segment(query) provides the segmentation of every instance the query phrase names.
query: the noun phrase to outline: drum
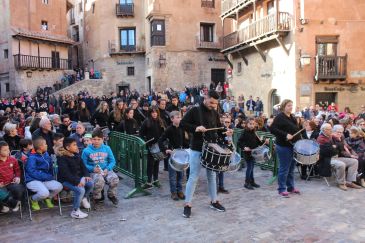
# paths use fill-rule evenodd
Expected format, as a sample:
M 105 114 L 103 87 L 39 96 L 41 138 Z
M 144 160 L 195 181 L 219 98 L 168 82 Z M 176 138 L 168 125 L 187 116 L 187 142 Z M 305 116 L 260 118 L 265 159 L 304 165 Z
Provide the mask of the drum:
M 204 168 L 212 170 L 217 172 L 226 171 L 228 170 L 232 154 L 231 150 L 225 147 L 223 147 L 215 143 L 210 143 L 204 142 L 203 145 L 201 160 L 201 163 Z
M 254 158 L 256 163 L 265 163 L 269 161 L 271 157 L 269 147 L 265 145 L 263 145 L 251 150 L 251 154 L 253 158 Z
M 316 141 L 308 139 L 304 139 L 296 142 L 294 146 L 294 159 L 299 163 L 305 165 L 311 165 L 315 163 L 319 160 L 319 145 Z
M 189 160 L 190 156 L 188 151 L 184 149 L 174 149 L 172 153 L 169 160 L 169 163 L 171 167 L 172 168 L 176 171 L 182 172 L 182 171 L 186 170 L 189 166 Z
M 156 144 L 152 144 L 149 148 L 150 152 L 152 156 L 156 161 L 160 161 L 164 159 L 165 157 L 165 156 L 160 150 L 158 143 L 154 143 Z
M 241 165 L 241 155 L 238 153 L 237 152 L 233 152 L 231 156 L 229 165 L 228 167 L 228 171 L 230 172 L 234 172 L 239 170 Z

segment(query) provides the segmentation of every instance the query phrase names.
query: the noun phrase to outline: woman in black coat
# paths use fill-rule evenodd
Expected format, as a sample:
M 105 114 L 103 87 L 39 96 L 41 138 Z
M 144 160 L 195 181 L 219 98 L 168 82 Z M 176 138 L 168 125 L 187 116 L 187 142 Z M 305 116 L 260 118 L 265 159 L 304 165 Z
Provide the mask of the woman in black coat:
M 131 108 L 127 108 L 125 111 L 123 118 L 119 126 L 118 131 L 131 135 L 137 135 L 139 129 L 137 121 L 133 118 L 134 114 L 134 110 Z
M 108 105 L 106 101 L 101 101 L 99 105 L 96 110 L 91 119 L 91 123 L 96 126 L 97 125 L 100 127 L 106 127 L 108 126 L 109 114 L 109 109 Z

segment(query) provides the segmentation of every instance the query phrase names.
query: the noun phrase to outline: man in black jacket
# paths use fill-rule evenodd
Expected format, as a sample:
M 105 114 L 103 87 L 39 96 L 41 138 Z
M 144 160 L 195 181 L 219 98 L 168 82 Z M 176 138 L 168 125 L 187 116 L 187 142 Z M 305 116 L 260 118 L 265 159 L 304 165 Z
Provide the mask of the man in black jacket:
M 202 151 L 203 141 L 204 139 L 210 142 L 215 142 L 218 137 L 216 131 L 207 131 L 207 129 L 221 127 L 219 116 L 216 110 L 218 105 L 219 96 L 216 91 L 211 90 L 205 97 L 203 102 L 200 106 L 192 108 L 183 118 L 180 125 L 186 130 L 192 134 L 190 146 L 190 173 L 187 185 L 186 186 L 186 196 L 183 217 L 189 218 L 191 214 L 192 198 L 195 190 L 201 167 L 200 163 L 200 159 Z M 207 169 L 207 174 L 209 194 L 211 200 L 210 207 L 223 213 L 226 209 L 217 201 L 216 174 L 214 171 Z M 226 135 L 231 136 L 233 132 L 228 128 Z
M 33 134 L 32 135 L 32 139 L 35 140 L 40 137 L 44 137 L 42 138 L 45 139 L 47 144 L 47 151 L 49 154 L 50 155 L 54 154 L 54 150 L 53 149 L 54 145 L 53 138 L 54 133 L 52 131 L 52 125 L 50 121 L 47 117 L 42 117 L 40 122 L 39 124 L 39 128 L 35 130 Z

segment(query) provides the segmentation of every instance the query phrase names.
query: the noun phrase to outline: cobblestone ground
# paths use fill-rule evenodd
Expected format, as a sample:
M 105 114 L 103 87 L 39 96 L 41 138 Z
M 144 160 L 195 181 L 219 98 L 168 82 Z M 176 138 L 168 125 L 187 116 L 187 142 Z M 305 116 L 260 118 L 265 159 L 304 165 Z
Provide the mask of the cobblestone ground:
M 121 180 L 119 197 L 121 202 L 118 208 L 112 206 L 107 200 L 104 208 L 98 211 L 91 211 L 88 219 L 80 220 L 74 220 L 69 217 L 69 208 L 64 208 L 64 216 L 59 216 L 57 209 L 43 211 L 35 214 L 33 222 L 29 221 L 26 212 L 23 220 L 19 219 L 16 214 L 0 216 L 0 242 L 177 242 L 352 242 L 365 242 L 365 217 L 364 200 L 365 190 L 351 190 L 344 192 L 336 188 L 333 179 L 329 188 L 323 179 L 314 179 L 308 182 L 297 179 L 297 186 L 302 192 L 302 196 L 293 196 L 288 199 L 278 197 L 276 191 L 276 184 L 271 186 L 266 184 L 270 176 L 270 172 L 255 168 L 257 182 L 261 184 L 262 188 L 250 192 L 243 188 L 243 171 L 227 174 L 225 178 L 226 188 L 231 192 L 227 195 L 219 195 L 220 200 L 227 210 L 224 214 L 209 209 L 205 172 L 203 169 L 193 203 L 192 217 L 188 220 L 182 217 L 183 201 L 174 202 L 170 198 L 167 179 L 167 171 L 159 174 L 164 187 L 160 189 L 153 189 L 151 196 L 126 199 L 121 198 L 132 188 L 133 182 L 125 177 Z

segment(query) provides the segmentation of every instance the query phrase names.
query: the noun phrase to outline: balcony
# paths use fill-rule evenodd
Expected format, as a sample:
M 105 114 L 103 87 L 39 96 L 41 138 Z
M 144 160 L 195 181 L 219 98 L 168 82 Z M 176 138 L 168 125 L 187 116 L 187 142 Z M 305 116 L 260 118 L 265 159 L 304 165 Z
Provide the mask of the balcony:
M 263 18 L 256 21 L 243 28 L 228 35 L 223 38 L 223 52 L 232 52 L 238 49 L 243 49 L 250 46 L 250 44 L 253 44 L 270 40 L 276 37 L 281 36 L 287 35 L 290 31 L 292 27 L 292 20 L 289 13 L 283 12 L 279 12 L 278 15 L 276 13 L 268 15 Z
M 121 46 L 119 42 L 113 41 L 109 41 L 108 43 L 109 55 L 114 55 L 133 54 L 144 54 L 145 52 L 145 48 L 143 47 L 132 45 L 125 46 Z
M 26 55 L 25 55 L 18 54 L 14 55 L 14 64 L 16 69 L 41 69 L 65 70 L 72 69 L 71 66 L 71 61 L 67 59 L 59 59 L 61 58 L 54 59 L 50 57 L 42 57 Z
M 134 16 L 134 4 L 132 3 L 127 3 L 123 4 L 116 4 L 116 16 L 119 17 L 127 17 Z
M 215 0 L 201 0 L 201 7 L 210 8 L 215 8 Z
M 335 80 L 345 80 L 347 75 L 347 54 L 344 56 L 316 56 L 316 61 L 315 65 L 316 65 L 315 79 L 316 81 Z
M 221 18 L 231 17 L 235 16 L 236 12 L 248 6 L 257 0 L 226 0 L 222 2 L 221 11 Z
M 197 37 L 196 40 L 196 48 L 199 49 L 203 49 L 218 50 L 222 49 L 222 39 L 220 38 L 219 37 L 218 41 L 210 42 L 201 40 L 200 37 Z

